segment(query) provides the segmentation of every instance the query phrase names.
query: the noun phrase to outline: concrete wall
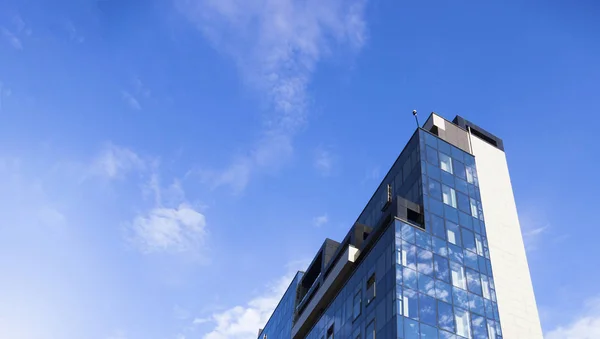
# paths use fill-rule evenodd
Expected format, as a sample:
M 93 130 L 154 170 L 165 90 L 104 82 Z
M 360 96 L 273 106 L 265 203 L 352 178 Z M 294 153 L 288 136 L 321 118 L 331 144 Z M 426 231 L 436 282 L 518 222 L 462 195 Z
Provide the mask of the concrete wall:
M 543 339 L 543 337 L 525 250 L 506 159 L 504 152 L 475 136 L 471 135 L 472 150 L 475 157 L 489 245 L 500 316 L 504 338 L 511 339 Z

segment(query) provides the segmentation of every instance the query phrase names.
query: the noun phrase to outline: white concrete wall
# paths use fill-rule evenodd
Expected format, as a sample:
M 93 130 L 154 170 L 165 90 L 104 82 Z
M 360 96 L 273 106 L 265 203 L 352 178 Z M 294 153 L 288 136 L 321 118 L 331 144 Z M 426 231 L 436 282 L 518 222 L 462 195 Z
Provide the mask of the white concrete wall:
M 527 259 L 507 164 L 505 153 L 475 136 L 471 135 L 472 150 L 475 157 L 488 239 L 503 335 L 507 339 L 543 339 L 542 331 L 529 270 Z

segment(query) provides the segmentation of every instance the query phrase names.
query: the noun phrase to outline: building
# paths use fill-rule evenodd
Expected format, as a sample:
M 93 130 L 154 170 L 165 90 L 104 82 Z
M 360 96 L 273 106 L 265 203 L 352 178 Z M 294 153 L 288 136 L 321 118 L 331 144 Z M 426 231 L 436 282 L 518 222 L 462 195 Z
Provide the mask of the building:
M 392 338 L 415 339 L 429 338 L 452 339 L 466 338 L 483 339 L 543 339 L 502 140 L 459 116 L 451 122 L 433 113 L 421 128 L 417 129 L 344 239 L 340 243 L 327 238 L 306 271 L 297 275 L 264 329 L 259 331 L 258 339 Z

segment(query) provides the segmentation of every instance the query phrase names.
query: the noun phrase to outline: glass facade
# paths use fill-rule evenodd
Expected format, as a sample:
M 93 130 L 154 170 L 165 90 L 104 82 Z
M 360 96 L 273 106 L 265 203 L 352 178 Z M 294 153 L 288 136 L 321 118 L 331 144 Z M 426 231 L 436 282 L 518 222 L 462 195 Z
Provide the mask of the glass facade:
M 426 225 L 424 231 L 400 220 L 395 220 L 396 248 L 396 284 L 397 338 L 410 339 L 432 338 L 447 339 L 469 338 L 478 339 L 502 339 L 486 235 L 483 212 L 480 198 L 474 157 L 431 134 L 421 130 L 419 140 L 422 177 L 423 197 Z
M 502 339 L 495 290 L 474 157 L 420 128 L 411 139 L 357 221 L 372 227 L 381 234 L 361 253 L 352 273 L 304 338 L 312 339 L 335 338 L 462 339 Z M 396 218 L 385 224 L 381 224 L 386 208 L 382 203 L 392 188 L 394 194 L 422 206 L 424 226 Z M 290 338 L 292 314 L 280 311 L 281 303 L 264 332 L 270 338 Z M 287 321 L 291 324 L 283 330 L 267 333 L 267 329 L 277 328 L 274 324 Z M 293 306 L 283 308 L 291 311 Z M 284 299 L 288 298 L 289 289 Z M 273 317 L 280 319 L 273 322 Z
M 264 328 L 259 335 L 258 339 L 291 338 L 293 324 L 292 323 L 295 307 L 297 287 L 303 275 L 303 272 L 298 272 L 293 279 L 291 283 Z

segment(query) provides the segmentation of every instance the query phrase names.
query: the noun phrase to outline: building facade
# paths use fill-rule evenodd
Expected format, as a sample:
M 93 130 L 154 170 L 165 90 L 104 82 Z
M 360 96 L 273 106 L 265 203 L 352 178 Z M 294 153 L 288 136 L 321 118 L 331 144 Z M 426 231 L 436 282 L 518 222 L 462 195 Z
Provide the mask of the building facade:
M 287 307 L 278 306 L 258 338 L 327 339 L 331 338 L 474 339 L 543 339 L 505 156 L 502 140 L 458 116 L 451 122 L 433 113 L 422 127 L 417 129 L 342 242 L 327 239 L 305 272 L 297 275 L 281 302 Z

